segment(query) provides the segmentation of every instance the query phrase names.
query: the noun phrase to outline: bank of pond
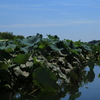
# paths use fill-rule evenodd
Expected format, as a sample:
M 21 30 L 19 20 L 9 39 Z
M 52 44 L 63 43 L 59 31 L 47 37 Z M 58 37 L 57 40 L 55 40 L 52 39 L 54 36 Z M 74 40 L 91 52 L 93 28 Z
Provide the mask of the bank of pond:
M 74 42 L 71 40 L 66 39 L 62 40 L 57 36 L 55 35 L 56 36 L 47 35 L 47 38 L 42 38 L 44 37 L 40 34 L 35 35 L 37 36 L 31 36 L 21 39 L 9 40 L 9 39 L 5 41 L 0 41 L 0 94 L 1 100 L 34 100 L 78 100 L 89 99 L 93 100 L 92 95 L 93 97 L 93 93 L 94 87 L 99 89 L 99 81 L 100 73 L 94 71 L 99 71 L 99 67 L 96 66 L 100 66 L 100 42 L 93 43 L 89 43 L 78 41 Z M 98 93 L 100 93 L 96 90 L 95 90 L 94 97 L 98 99 L 99 97 Z

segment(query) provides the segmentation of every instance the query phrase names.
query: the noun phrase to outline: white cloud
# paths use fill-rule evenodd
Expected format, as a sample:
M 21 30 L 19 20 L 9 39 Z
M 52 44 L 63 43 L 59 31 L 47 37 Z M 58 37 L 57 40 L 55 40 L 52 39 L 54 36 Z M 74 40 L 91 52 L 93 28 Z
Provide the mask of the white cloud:
M 93 8 L 100 8 L 99 4 L 97 2 L 93 2 L 93 1 L 84 1 L 84 0 L 79 2 L 74 2 L 72 3 L 71 1 L 70 3 L 66 3 L 66 2 L 60 2 L 58 4 L 63 6 L 77 6 L 78 7 L 78 6 L 81 6 L 81 7 L 93 7 Z M 83 2 L 84 1 L 84 2 Z
M 26 4 L 28 5 L 24 4 L 23 5 L 19 4 L 0 4 L 0 8 L 1 8 L 5 9 L 3 8 L 8 9 L 21 9 L 19 10 L 24 9 L 36 8 L 40 8 L 44 6 L 43 4 Z
M 69 20 L 71 21 L 67 20 L 57 20 L 59 21 L 55 20 L 57 21 L 49 21 L 42 23 L 40 23 L 36 24 L 38 23 L 34 24 L 16 24 L 4 25 L 0 25 L 1 28 L 22 28 L 26 27 L 24 28 L 29 27 L 49 27 L 62 26 L 67 26 L 65 25 L 69 26 L 67 25 L 78 24 L 85 24 L 92 23 L 96 23 L 100 22 L 100 21 L 92 20 L 81 20 L 73 21 Z
M 79 4 L 74 3 L 64 3 L 60 2 L 62 3 L 57 3 L 64 6 L 75 6 Z
M 17 27 L 15 28 L 19 27 L 17 28 L 28 27 L 42 27 L 55 26 L 61 26 L 63 25 L 59 24 L 54 23 L 56 24 L 53 23 L 51 24 L 18 24 L 6 25 L 0 25 L 0 27 L 6 28 L 10 28 Z
M 26 4 L 28 5 L 24 4 L 22 5 L 20 4 L 0 4 L 0 9 L 4 9 L 13 10 L 27 10 L 32 11 L 30 10 L 37 11 L 60 11 L 62 10 L 52 8 L 52 6 L 55 6 L 52 4 Z
M 78 24 L 84 24 L 97 22 L 98 21 L 90 20 L 86 20 L 82 21 L 73 21 L 69 23 Z

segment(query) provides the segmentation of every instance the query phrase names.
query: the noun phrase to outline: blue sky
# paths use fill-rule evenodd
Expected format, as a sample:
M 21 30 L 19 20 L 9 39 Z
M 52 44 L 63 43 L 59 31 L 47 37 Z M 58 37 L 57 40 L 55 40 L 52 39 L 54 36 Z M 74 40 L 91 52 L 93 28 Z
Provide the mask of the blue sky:
M 0 32 L 6 32 L 4 31 L 12 32 L 16 35 L 20 35 L 29 36 L 36 35 L 36 33 L 44 34 L 42 35 L 46 38 L 46 34 L 57 35 L 61 38 L 59 39 L 69 39 L 75 41 L 82 40 L 80 41 L 85 41 L 98 40 L 100 39 L 100 0 L 0 0 Z

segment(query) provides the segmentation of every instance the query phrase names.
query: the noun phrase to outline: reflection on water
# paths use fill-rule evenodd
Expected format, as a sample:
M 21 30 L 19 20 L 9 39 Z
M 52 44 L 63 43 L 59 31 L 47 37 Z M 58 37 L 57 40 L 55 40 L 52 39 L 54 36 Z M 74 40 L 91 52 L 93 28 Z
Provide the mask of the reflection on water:
M 30 94 L 27 94 L 27 91 L 26 94 L 22 94 L 25 93 L 25 90 L 21 90 L 17 92 L 18 91 L 13 92 L 13 93 L 9 91 L 10 92 L 6 92 L 8 93 L 4 95 L 4 93 L 2 94 L 0 94 L 0 100 L 100 100 L 100 67 L 98 66 L 97 66 L 90 68 L 91 67 L 86 67 L 85 69 L 80 72 L 79 73 L 79 78 L 78 80 L 73 82 L 69 85 L 63 84 L 61 85 L 61 89 L 60 89 L 58 94 L 43 92 L 42 93 L 34 94 L 34 96 Z
M 100 78 L 99 80 L 98 76 L 100 72 L 100 67 L 96 66 L 95 66 L 94 70 L 95 76 L 94 80 L 90 83 L 84 85 L 84 86 L 78 89 L 82 92 L 82 96 L 78 99 L 76 100 L 87 100 L 85 99 L 90 100 L 100 100 Z M 88 90 L 85 89 L 86 85 L 88 88 Z
M 67 93 L 66 96 L 60 100 L 100 100 L 100 81 L 99 77 L 100 71 L 100 67 L 99 66 L 95 66 L 93 69 L 89 70 L 89 67 L 86 67 L 85 71 L 86 69 L 87 73 L 86 71 L 86 76 L 81 83 L 79 87 L 74 86 L 78 89 L 77 90 L 76 92 L 74 88 L 73 88 L 70 90 L 74 92 L 74 95 L 71 91 L 68 95 Z

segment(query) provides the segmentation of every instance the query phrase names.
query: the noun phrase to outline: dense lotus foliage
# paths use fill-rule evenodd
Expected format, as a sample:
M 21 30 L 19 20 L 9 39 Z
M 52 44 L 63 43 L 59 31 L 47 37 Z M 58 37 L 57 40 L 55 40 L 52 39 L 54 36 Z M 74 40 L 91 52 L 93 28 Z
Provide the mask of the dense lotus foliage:
M 55 35 L 56 36 L 47 35 L 47 38 L 42 38 L 44 37 L 40 34 L 35 35 L 37 36 L 31 36 L 21 39 L 9 40 L 9 39 L 5 41 L 0 41 L 0 90 L 2 90 L 0 94 L 4 94 L 8 95 L 9 100 L 16 100 L 18 99 L 14 99 L 14 96 L 23 100 L 24 96 L 25 98 L 29 97 L 30 99 L 28 100 L 31 100 L 31 98 L 36 98 L 34 99 L 39 100 L 39 98 L 43 98 L 42 95 L 46 94 L 46 97 L 42 100 L 47 100 L 48 96 L 51 100 L 55 98 L 55 100 L 60 100 L 56 98 L 60 95 L 62 97 L 72 88 L 78 87 L 78 84 L 82 84 L 84 82 L 92 81 L 93 77 L 87 80 L 87 76 L 90 76 L 93 71 L 94 64 L 96 64 L 100 65 L 100 44 L 98 41 L 96 44 L 83 42 L 79 41 L 74 42 L 71 40 L 66 39 L 62 40 L 57 36 Z M 70 100 L 74 100 L 71 98 L 75 97 L 76 98 L 80 96 L 80 93 L 76 91 L 74 91 L 70 97 Z M 87 66 L 89 66 L 90 70 L 91 71 L 87 73 L 84 69 Z M 1 100 L 4 100 L 5 96 L 4 98 Z

